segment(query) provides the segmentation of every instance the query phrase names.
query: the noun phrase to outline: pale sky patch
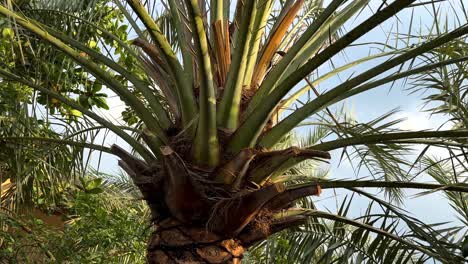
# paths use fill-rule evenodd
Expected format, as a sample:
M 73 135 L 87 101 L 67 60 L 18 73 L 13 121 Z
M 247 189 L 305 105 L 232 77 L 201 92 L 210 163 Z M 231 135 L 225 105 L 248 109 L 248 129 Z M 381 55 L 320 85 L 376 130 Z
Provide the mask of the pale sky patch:
M 398 119 L 406 119 L 399 124 L 399 129 L 403 130 L 414 131 L 433 129 L 437 127 L 438 123 L 434 118 L 431 118 L 430 114 L 425 112 L 410 110 L 412 111 L 405 111 L 398 113 L 395 117 Z
M 119 123 L 117 124 L 124 125 L 125 123 L 122 119 L 122 113 L 125 109 L 125 105 L 118 96 L 116 96 L 108 92 L 109 96 L 106 100 L 110 110 L 100 109 L 95 112 L 97 112 L 104 118 L 114 123 Z

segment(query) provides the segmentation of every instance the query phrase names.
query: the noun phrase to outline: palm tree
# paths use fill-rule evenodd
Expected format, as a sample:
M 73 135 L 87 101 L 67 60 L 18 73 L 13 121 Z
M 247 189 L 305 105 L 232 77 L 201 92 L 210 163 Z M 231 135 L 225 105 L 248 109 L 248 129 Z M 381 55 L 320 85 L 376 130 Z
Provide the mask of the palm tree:
M 327 219 L 334 222 L 333 232 L 342 232 L 344 226 L 352 227 L 351 232 L 360 232 L 364 244 L 371 235 L 393 249 L 386 257 L 416 254 L 420 259 L 431 258 L 447 263 L 463 262 L 459 248 L 448 236 L 454 230 L 437 230 L 403 214 L 392 205 L 360 188 L 385 188 L 392 199 L 400 198 L 402 188 L 437 190 L 458 193 L 468 192 L 468 185 L 457 182 L 434 184 L 414 181 L 403 167 L 414 167 L 403 156 L 411 145 L 421 144 L 463 152 L 467 145 L 466 87 L 460 82 L 456 93 L 444 93 L 451 114 L 454 105 L 461 115 L 450 130 L 426 131 L 404 131 L 393 128 L 394 122 L 382 123 L 389 115 L 365 123 L 338 117 L 328 108 L 352 96 L 407 77 L 431 73 L 435 70 L 454 65 L 463 69 L 467 61 L 464 37 L 468 31 L 468 25 L 459 18 L 452 27 L 440 28 L 436 3 L 410 0 L 383 1 L 376 12 L 348 32 L 343 32 L 345 23 L 361 13 L 370 0 L 334 0 L 326 5 L 321 1 L 224 1 L 168 0 L 159 5 L 157 1 L 118 0 L 111 2 L 86 1 L 81 7 L 120 13 L 131 28 L 117 29 L 137 36 L 130 42 L 85 18 L 76 15 L 76 8 L 59 12 L 52 8 L 20 13 L 16 6 L 20 1 L 7 1 L 0 5 L 0 14 L 10 27 L 5 34 L 11 46 L 18 47 L 27 39 L 59 51 L 68 62 L 56 70 L 61 75 L 71 71 L 83 73 L 84 78 L 71 89 L 60 90 L 68 83 L 60 78 L 45 81 L 37 76 L 48 71 L 35 66 L 24 74 L 26 63 L 20 67 L 0 63 L 0 75 L 5 81 L 20 83 L 92 119 L 81 133 L 107 128 L 131 146 L 133 154 L 116 145 L 108 147 L 78 140 L 47 140 L 50 142 L 94 149 L 119 156 L 119 166 L 128 173 L 150 207 L 155 230 L 148 244 L 147 263 L 240 263 L 244 253 L 251 246 L 282 230 L 295 227 L 312 220 Z M 417 37 L 411 30 L 406 34 L 396 34 L 397 42 L 406 44 L 404 48 L 393 47 L 385 40 L 375 45 L 388 49 L 331 70 L 324 75 L 308 77 L 317 69 L 354 45 L 355 41 L 405 9 L 434 6 L 434 31 Z M 330 188 L 347 188 L 385 206 L 385 213 L 376 216 L 370 210 L 359 221 L 345 217 L 346 206 L 334 214 L 312 209 L 293 208 L 296 201 Z M 376 176 L 374 180 L 327 180 L 315 177 L 300 177 L 303 164 L 316 164 L 331 159 L 329 152 L 337 149 L 354 149 L 354 155 Z M 128 106 L 124 116 L 129 126 L 120 126 L 100 116 L 88 99 L 103 86 L 116 94 Z M 365 62 L 374 62 L 374 67 L 361 71 L 322 94 L 314 86 L 329 78 Z M 292 130 L 297 126 L 312 126 L 321 137 L 299 145 L 285 147 Z M 32 17 L 42 11 L 51 18 L 58 13 L 68 19 L 58 23 L 40 22 Z M 386 220 L 402 218 L 410 231 L 400 237 L 394 225 L 388 226 Z M 94 30 L 92 41 L 84 42 L 78 38 L 81 27 Z M 301 102 L 309 92 L 314 92 L 315 98 Z M 316 117 L 320 122 L 305 123 L 309 117 Z M 446 57 L 437 55 L 437 50 L 445 50 Z M 457 153 L 451 160 L 467 158 Z M 93 104 L 101 107 L 102 99 Z M 303 89 L 296 87 L 305 82 Z M 454 89 L 450 82 L 447 89 Z

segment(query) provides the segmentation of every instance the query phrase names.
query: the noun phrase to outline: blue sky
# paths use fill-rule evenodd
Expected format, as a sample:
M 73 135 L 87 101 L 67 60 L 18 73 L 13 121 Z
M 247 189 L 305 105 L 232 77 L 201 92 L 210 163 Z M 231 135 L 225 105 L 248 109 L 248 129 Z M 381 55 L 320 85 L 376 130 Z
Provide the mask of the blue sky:
M 445 121 L 446 117 L 440 116 L 430 117 L 428 113 L 421 112 L 423 104 L 421 93 L 412 94 L 406 89 L 410 86 L 401 81 L 395 83 L 391 89 L 389 85 L 380 87 L 360 95 L 353 97 L 346 101 L 346 109 L 354 115 L 356 119 L 362 122 L 368 121 L 398 107 L 401 111 L 393 118 L 406 118 L 407 120 L 400 124 L 400 128 L 410 130 L 416 130 L 434 128 Z M 398 20 L 394 19 L 371 31 L 355 43 L 360 43 L 380 41 L 385 41 L 387 34 L 391 31 L 408 32 L 411 14 L 413 17 L 413 33 L 422 28 L 425 33 L 431 27 L 433 11 L 430 6 L 416 8 L 413 15 L 409 9 L 398 14 Z M 405 200 L 405 208 L 423 221 L 432 222 L 455 221 L 455 216 L 453 211 L 449 206 L 442 193 L 436 193 L 418 198 L 409 198 Z M 357 177 L 348 162 L 338 163 L 341 151 L 334 151 L 332 161 L 330 165 L 330 178 L 346 178 L 351 179 Z M 319 85 L 318 89 L 322 92 L 333 87 L 347 79 L 353 72 L 360 73 L 387 59 L 383 58 L 370 63 L 366 63 L 340 74 L 339 78 L 333 78 Z M 376 48 L 370 50 L 368 46 L 357 46 L 346 50 L 345 56 L 336 56 L 333 60 L 334 64 L 338 66 L 377 52 Z M 331 190 L 326 190 L 321 197 L 313 199 L 321 202 L 316 204 L 321 208 L 336 212 L 336 199 L 341 200 L 347 192 L 337 189 L 336 194 Z M 109 99 L 111 111 L 101 111 L 103 115 L 113 119 L 119 122 L 120 112 L 125 108 L 116 96 Z M 366 8 L 360 15 L 345 26 L 348 31 L 371 15 L 372 10 L 376 10 L 382 1 L 376 0 L 370 2 L 370 7 Z M 101 170 L 112 174 L 118 172 L 117 159 L 104 153 L 100 166 Z M 442 4 L 436 4 L 436 8 L 441 5 L 441 15 L 447 14 L 451 20 L 454 16 L 450 5 L 460 6 L 461 1 L 448 1 Z M 366 208 L 368 203 L 366 199 L 357 198 L 350 216 L 359 216 Z M 106 139 L 107 144 L 117 143 L 125 144 L 110 134 Z M 445 152 L 439 149 L 431 149 L 430 154 L 440 156 L 446 156 Z M 318 70 L 323 74 L 329 70 L 330 65 L 325 65 Z M 365 177 L 369 174 L 362 170 L 358 177 Z M 95 154 L 92 160 L 95 165 L 98 159 Z M 417 192 L 406 192 L 411 195 Z M 298 133 L 304 133 L 303 129 Z
M 422 94 L 420 92 L 412 94 L 407 90 L 410 86 L 401 81 L 395 83 L 392 87 L 385 85 L 360 95 L 348 99 L 346 103 L 348 108 L 352 109 L 356 119 L 365 122 L 396 108 L 401 110 L 394 118 L 404 118 L 407 119 L 398 126 L 402 129 L 411 130 L 418 130 L 436 128 L 446 120 L 447 116 L 431 116 L 426 112 L 422 112 L 423 108 Z M 459 224 L 453 211 L 441 192 L 416 198 L 411 196 L 419 192 L 413 191 L 405 191 L 409 198 L 404 201 L 404 209 L 426 222 L 439 222 L 454 221 Z M 399 21 L 388 21 L 380 27 L 373 30 L 355 43 L 360 43 L 384 40 L 387 33 L 398 27 L 400 32 L 408 32 L 410 18 L 412 14 L 410 10 L 404 10 L 398 14 Z M 432 23 L 433 11 L 431 6 L 415 8 L 412 31 L 416 32 L 422 27 L 425 33 Z M 335 151 L 333 155 L 330 174 L 332 178 L 353 178 L 355 175 L 347 161 L 339 165 L 335 162 L 339 159 L 340 151 Z M 367 48 L 360 46 L 352 49 L 346 53 L 349 62 L 373 52 Z M 336 211 L 336 202 L 331 191 L 324 193 L 320 199 L 331 196 L 332 197 L 319 204 L 332 211 Z M 351 215 L 358 216 L 367 208 L 367 200 L 356 198 L 360 201 L 352 205 Z M 460 1 L 449 1 L 452 3 L 436 4 L 436 8 L 441 6 L 441 15 L 445 12 L 452 20 L 453 12 L 450 5 L 460 5 Z M 442 149 L 432 148 L 428 154 L 440 157 L 446 157 L 447 153 Z M 353 24 L 357 25 L 372 12 L 367 8 Z M 352 68 L 357 71 L 371 68 L 373 64 L 372 63 Z M 332 88 L 341 81 L 336 78 L 328 82 Z M 371 6 L 374 11 L 382 1 L 371 1 Z M 343 198 L 348 192 L 340 190 L 336 193 Z M 365 177 L 369 173 L 363 172 L 358 177 Z M 343 74 L 341 79 L 345 81 L 348 75 Z M 353 25 L 346 25 L 349 30 Z M 327 83 L 321 86 L 327 88 Z M 416 149 L 422 149 L 419 145 Z

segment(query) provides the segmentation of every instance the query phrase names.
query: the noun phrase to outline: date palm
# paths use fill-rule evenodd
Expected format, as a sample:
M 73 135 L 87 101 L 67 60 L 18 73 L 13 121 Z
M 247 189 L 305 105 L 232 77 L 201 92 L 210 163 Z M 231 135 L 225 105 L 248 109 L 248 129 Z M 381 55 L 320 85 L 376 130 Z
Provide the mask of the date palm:
M 132 147 L 133 154 L 114 144 L 111 148 L 84 142 L 66 140 L 53 142 L 100 150 L 119 156 L 119 166 L 127 172 L 141 192 L 152 212 L 152 220 L 156 228 L 148 244 L 147 263 L 240 263 L 245 251 L 253 245 L 284 229 L 296 227 L 312 219 L 328 219 L 334 221 L 333 233 L 348 224 L 360 233 L 363 241 L 372 233 L 394 249 L 388 256 L 415 254 L 449 263 L 459 262 L 463 258 L 454 242 L 442 237 L 443 232 L 409 218 L 381 199 L 357 188 L 385 188 L 397 199 L 401 188 L 434 189 L 463 193 L 468 191 L 467 185 L 459 182 L 434 184 L 413 182 L 401 166 L 412 166 L 402 156 L 410 144 L 422 144 L 460 150 L 466 149 L 466 108 L 452 129 L 436 131 L 404 131 L 393 129 L 394 122 L 381 124 L 387 115 L 367 123 L 347 119 L 343 122 L 336 118 L 329 108 L 345 99 L 406 77 L 429 73 L 435 69 L 452 65 L 463 68 L 467 58 L 464 37 L 468 32 L 467 23 L 457 22 L 453 29 L 422 36 L 423 41 L 366 57 L 332 70 L 325 75 L 309 77 L 317 69 L 351 47 L 354 42 L 404 9 L 436 4 L 409 0 L 383 1 L 377 11 L 347 33 L 343 31 L 343 25 L 362 11 L 369 0 L 334 0 L 324 6 L 321 1 L 222 1 L 170 0 L 161 2 L 132 0 L 116 1 L 105 4 L 125 16 L 130 28 L 121 30 L 137 35 L 132 42 L 124 41 L 118 35 L 74 14 L 74 9 L 59 13 L 64 16 L 68 14 L 69 24 L 52 24 L 32 18 L 34 12 L 24 13 L 15 8 L 17 1 L 4 1 L 0 7 L 0 15 L 16 29 L 17 37 L 11 37 L 10 42 L 17 45 L 25 37 L 61 52 L 70 62 L 63 71 L 80 71 L 87 78 L 74 89 L 64 92 L 57 88 L 66 84 L 60 79 L 46 82 L 34 75 L 46 70 L 36 68 L 27 75 L 20 72 L 23 68 L 1 63 L 0 75 L 4 80 L 28 86 L 95 121 L 95 126 L 84 130 L 109 129 Z M 387 207 L 385 214 L 376 217 L 369 211 L 360 221 L 346 218 L 343 209 L 335 214 L 309 209 L 293 208 L 296 200 L 315 195 L 328 188 L 349 188 Z M 361 165 L 380 170 L 373 181 L 334 181 L 311 177 L 300 177 L 301 164 L 316 164 L 330 159 L 330 150 L 353 148 L 356 155 L 362 159 Z M 119 126 L 100 116 L 88 101 L 88 94 L 80 91 L 90 82 L 105 86 L 118 96 L 126 105 L 125 119 L 131 126 Z M 368 61 L 375 61 L 376 65 L 353 76 L 322 94 L 314 87 L 321 82 L 348 69 Z M 314 140 L 288 147 L 285 139 L 294 128 L 305 125 L 314 126 L 324 141 Z M 400 238 L 395 227 L 385 225 L 386 221 L 395 218 L 404 219 L 411 233 Z M 75 38 L 82 27 L 95 30 L 94 42 L 84 43 Z M 454 105 L 460 110 L 466 106 L 466 87 L 460 86 L 455 94 L 446 95 L 460 100 Z M 311 90 L 316 96 L 292 110 L 291 105 L 302 100 Z M 308 124 L 303 121 L 314 116 L 323 122 Z M 442 59 L 434 52 L 441 49 L 450 50 Z M 51 16 L 60 11 L 42 10 Z M 405 38 L 416 38 L 410 31 Z M 376 227 L 379 220 L 385 220 L 380 227 Z M 93 7 L 93 1 L 87 1 L 88 7 Z

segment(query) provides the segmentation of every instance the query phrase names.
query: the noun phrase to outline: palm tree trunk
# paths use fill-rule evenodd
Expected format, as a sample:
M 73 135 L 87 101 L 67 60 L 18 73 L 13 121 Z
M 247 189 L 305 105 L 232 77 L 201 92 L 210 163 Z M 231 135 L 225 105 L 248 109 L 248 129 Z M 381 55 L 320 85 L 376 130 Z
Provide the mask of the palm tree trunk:
M 212 171 L 204 171 L 192 166 L 168 146 L 161 148 L 161 164 L 156 163 L 151 166 L 114 144 L 110 151 L 121 158 L 119 165 L 127 172 L 138 187 L 151 210 L 156 229 L 153 233 L 148 245 L 147 263 L 240 263 L 244 252 L 249 246 L 283 229 L 303 222 L 303 217 L 274 217 L 274 213 L 290 207 L 294 200 L 320 193 L 320 186 L 308 186 L 287 191 L 284 183 L 269 183 L 263 186 L 249 186 L 246 166 L 250 165 L 254 167 L 271 163 L 279 156 L 296 157 L 303 156 L 329 158 L 329 153 L 311 150 L 305 151 L 295 148 L 282 151 L 261 152 L 247 148 Z M 257 155 L 260 160 L 250 164 Z M 218 176 L 221 183 L 216 181 Z
M 157 229 L 152 235 L 148 243 L 147 262 L 150 264 L 175 263 L 228 263 L 239 264 L 245 250 L 238 240 L 234 239 L 224 239 L 209 231 L 204 227 L 196 227 L 192 225 L 185 225 L 175 220 L 166 220 L 159 224 Z

